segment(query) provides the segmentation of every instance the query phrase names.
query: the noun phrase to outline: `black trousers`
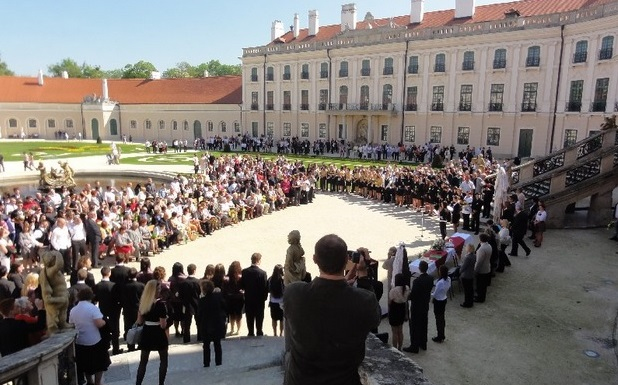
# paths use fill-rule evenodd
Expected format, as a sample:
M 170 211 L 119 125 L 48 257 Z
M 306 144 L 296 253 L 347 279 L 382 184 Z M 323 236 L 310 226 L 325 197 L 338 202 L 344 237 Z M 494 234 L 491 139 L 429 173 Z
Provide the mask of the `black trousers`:
M 90 252 L 91 261 L 92 267 L 95 267 L 99 265 L 98 256 L 99 258 L 99 248 L 101 243 L 101 239 L 97 239 L 90 241 L 87 245 Z
M 480 302 L 484 302 L 486 298 L 487 288 L 490 282 L 491 278 L 491 273 L 486 273 L 488 274 L 477 274 L 476 277 L 476 281 L 477 301 Z
M 461 282 L 464 289 L 464 301 L 463 305 L 466 306 L 473 306 L 474 292 L 474 284 L 473 286 L 474 280 L 472 279 L 467 279 L 461 278 Z
M 189 343 L 190 341 L 190 331 L 193 319 L 195 318 L 196 322 L 196 326 L 197 324 L 197 320 L 196 315 L 192 314 L 188 311 L 185 311 L 183 315 L 182 323 L 183 341 L 185 343 Z M 197 340 L 200 341 L 201 337 L 199 332 L 199 328 L 198 327 L 198 331 Z
M 447 302 L 447 299 L 443 300 L 439 300 L 433 299 L 433 309 L 435 318 L 437 333 L 437 337 L 440 341 L 445 339 L 445 310 Z
M 516 256 L 518 252 L 518 247 L 521 246 L 524 250 L 526 253 L 530 253 L 530 249 L 525 243 L 524 239 L 525 234 L 524 234 L 520 236 L 513 235 L 512 240 L 512 245 L 510 254 L 514 256 Z
M 109 320 L 111 335 L 112 352 L 115 353 L 119 351 L 119 339 L 120 333 L 119 324 L 121 309 L 120 308 L 113 310 L 110 314 L 106 314 Z
M 440 232 L 442 239 L 446 238 L 447 234 L 447 223 L 440 220 L 439 225 Z
M 471 231 L 473 231 L 477 234 L 479 233 L 480 225 L 480 212 L 475 212 L 477 213 L 473 213 L 471 217 Z
M 63 249 L 57 250 L 62 256 L 64 265 L 63 269 L 66 274 L 70 274 L 72 272 L 71 257 L 71 249 L 69 248 L 67 249 Z
M 411 304 L 410 319 L 409 323 L 410 333 L 410 338 L 411 342 L 410 346 L 412 350 L 416 351 L 420 348 L 426 349 L 427 343 L 428 314 L 428 308 L 420 308 L 415 309 L 413 304 Z
M 264 304 L 261 306 L 250 305 L 249 307 L 247 303 L 245 303 L 246 319 L 249 335 L 250 336 L 254 336 L 256 330 L 258 336 L 263 335 L 263 330 L 264 308 Z
M 463 220 L 463 227 L 461 227 L 465 230 L 470 230 L 470 214 L 462 214 Z
M 222 364 L 222 355 L 221 338 L 214 338 L 210 337 L 205 338 L 203 345 L 203 363 L 204 367 L 210 366 L 211 356 L 210 344 L 212 342 L 214 346 L 215 356 L 215 363 L 217 366 Z
M 82 240 L 78 241 L 73 240 L 71 241 L 72 245 L 71 249 L 72 251 L 72 265 L 74 269 L 77 267 L 77 263 L 80 257 L 87 254 L 86 240 Z M 97 266 L 95 265 L 93 264 L 93 266 Z

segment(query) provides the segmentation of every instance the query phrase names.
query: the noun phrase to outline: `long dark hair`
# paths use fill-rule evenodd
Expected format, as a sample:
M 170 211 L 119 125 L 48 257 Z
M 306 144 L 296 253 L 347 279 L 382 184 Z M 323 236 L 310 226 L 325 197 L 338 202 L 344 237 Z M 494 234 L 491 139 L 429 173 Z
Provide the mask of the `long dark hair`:
M 447 266 L 443 265 L 439 267 L 439 275 L 440 279 L 442 279 L 446 280 L 448 277 L 448 272 L 449 270 Z
M 408 286 L 408 282 L 404 274 L 403 274 L 400 273 L 395 275 L 395 286 L 397 287 L 401 287 L 401 291 L 402 295 L 404 294 L 407 286 Z
M 173 264 L 172 269 L 172 275 L 173 277 L 177 277 L 181 275 L 184 275 L 184 267 L 182 263 L 178 262 L 177 262 Z
M 283 278 L 283 268 L 281 264 L 277 264 L 274 268 L 271 276 L 268 281 L 269 285 L 269 292 L 273 297 L 277 298 L 281 298 L 283 294 L 284 287 Z

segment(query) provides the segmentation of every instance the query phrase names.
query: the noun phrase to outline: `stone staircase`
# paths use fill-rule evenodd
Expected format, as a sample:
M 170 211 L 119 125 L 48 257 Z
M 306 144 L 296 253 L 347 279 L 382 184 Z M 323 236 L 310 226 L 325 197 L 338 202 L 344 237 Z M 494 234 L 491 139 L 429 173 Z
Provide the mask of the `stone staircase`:
M 576 227 L 595 227 L 607 225 L 612 217 L 612 192 L 618 185 L 618 129 L 614 128 L 601 131 L 573 145 L 542 158 L 538 158 L 514 168 L 513 169 L 511 189 L 521 188 L 528 199 L 536 197 L 545 202 L 548 213 L 548 226 L 555 228 L 565 228 L 568 218 L 567 209 L 583 199 L 590 198 L 590 203 L 586 218 L 577 222 Z
M 177 385 L 189 385 L 206 383 L 216 385 L 279 385 L 283 383 L 282 355 L 284 348 L 284 337 L 241 337 L 222 340 L 223 362 L 221 366 L 214 366 L 214 350 L 211 354 L 211 367 L 203 368 L 202 357 L 202 343 L 180 344 L 171 344 L 169 348 L 169 360 L 166 384 Z M 108 385 L 134 385 L 141 352 L 135 352 L 112 356 L 112 364 L 104 376 L 104 382 Z M 157 384 L 159 360 L 157 352 L 151 352 L 144 384 Z

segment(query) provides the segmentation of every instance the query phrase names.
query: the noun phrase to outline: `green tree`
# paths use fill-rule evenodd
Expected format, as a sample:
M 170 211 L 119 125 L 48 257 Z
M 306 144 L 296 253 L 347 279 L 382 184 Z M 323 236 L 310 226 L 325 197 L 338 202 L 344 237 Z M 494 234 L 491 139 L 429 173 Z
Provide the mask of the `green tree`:
M 103 78 L 112 79 L 118 79 L 122 78 L 124 71 L 123 69 L 115 69 L 111 70 L 103 71 Z
M 83 63 L 81 67 L 82 75 L 82 77 L 87 78 L 105 78 L 105 71 L 101 70 L 99 66 L 92 66 L 85 63 Z
M 165 78 L 183 78 L 194 77 L 194 67 L 189 64 L 190 63 L 185 62 L 181 62 L 176 65 L 176 67 L 170 68 L 164 71 L 162 75 Z
M 0 58 L 0 76 L 13 76 L 14 74 L 14 72 L 9 69 L 7 64 L 3 61 L 1 60 L 1 56 Z
M 122 78 L 126 79 L 135 78 L 145 79 L 150 78 L 152 72 L 157 70 L 155 66 L 152 63 L 144 61 L 140 61 L 134 64 L 128 64 L 123 68 Z
M 54 77 L 58 77 L 62 76 L 63 71 L 67 71 L 69 78 L 79 78 L 83 77 L 81 68 L 74 60 L 69 58 L 65 58 L 58 63 L 48 66 L 48 72 Z
M 216 76 L 237 75 L 241 74 L 241 65 L 233 65 L 223 64 L 216 60 L 212 60 L 206 63 L 203 63 L 195 67 L 193 77 L 203 77 L 205 71 L 208 71 L 209 76 Z

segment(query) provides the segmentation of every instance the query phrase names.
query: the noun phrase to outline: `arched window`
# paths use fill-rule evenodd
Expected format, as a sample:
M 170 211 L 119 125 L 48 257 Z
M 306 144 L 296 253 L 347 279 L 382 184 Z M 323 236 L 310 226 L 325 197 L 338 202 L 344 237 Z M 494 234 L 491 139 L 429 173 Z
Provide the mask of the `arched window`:
M 72 129 L 74 127 L 74 123 L 72 119 L 65 119 L 65 129 Z
M 361 63 L 361 76 L 369 76 L 371 73 L 371 63 L 369 59 L 363 59 Z
M 183 123 L 183 129 L 186 131 L 190 130 L 189 129 L 189 123 L 186 119 Z
M 309 65 L 307 64 L 302 64 L 301 69 L 301 79 L 308 80 L 309 78 Z
M 266 80 L 269 81 L 273 81 L 274 79 L 274 69 L 272 66 L 268 66 L 266 72 Z
M 588 41 L 584 40 L 583 40 L 576 42 L 575 52 L 573 58 L 573 63 L 583 63 L 587 61 L 587 59 Z
M 118 127 L 117 120 L 115 119 L 111 119 L 110 122 L 110 135 L 118 135 Z
M 388 57 L 390 58 L 385 58 L 384 62 L 383 75 L 392 75 L 394 71 L 393 70 L 393 58 Z
M 328 68 L 328 63 L 326 62 L 322 62 L 320 66 L 320 78 L 324 79 L 328 78 L 329 73 Z
M 172 120 L 171 124 L 172 126 L 172 130 L 178 130 L 178 122 L 176 120 Z
M 158 125 L 159 125 L 159 129 L 163 130 L 164 128 L 165 130 L 165 122 L 163 120 L 159 120 Z
M 383 85 L 382 102 L 382 108 L 383 110 L 387 110 L 391 107 L 392 101 L 393 89 L 392 85 L 388 84 Z
M 257 82 L 258 80 L 258 71 L 257 67 L 253 67 L 251 70 L 251 81 L 253 82 Z
M 528 48 L 528 52 L 526 60 L 526 67 L 536 67 L 540 66 L 540 46 L 532 46 Z
M 226 123 L 223 121 L 221 121 L 219 125 L 220 132 L 222 133 L 226 133 L 227 129 Z
M 144 125 L 145 129 L 150 129 L 152 128 L 152 124 L 150 120 L 148 118 L 146 121 L 145 119 Z
M 340 109 L 344 109 L 346 104 L 348 103 L 348 87 L 346 86 L 341 86 L 339 90 L 339 97 Z
M 601 45 L 601 49 L 599 53 L 599 60 L 607 60 L 612 58 L 613 54 L 614 36 L 605 36 L 602 40 Z
M 434 72 L 445 72 L 446 68 L 445 57 L 445 53 L 441 53 L 436 55 L 435 59 Z
M 284 67 L 283 76 L 283 80 L 290 80 L 291 78 L 291 69 L 290 65 L 285 65 Z
M 29 119 L 28 122 L 28 128 L 37 128 L 37 120 L 35 119 Z
M 13 118 L 12 118 L 10 119 L 9 120 L 9 128 L 17 128 L 18 124 L 17 120 Z
M 348 63 L 347 61 L 343 61 L 340 63 L 339 76 L 340 77 L 348 77 Z
M 474 69 L 474 52 L 472 51 L 466 51 L 465 53 L 464 51 L 464 56 L 462 66 L 462 70 L 467 71 L 475 70 Z
M 369 107 L 369 86 L 367 85 L 362 85 L 360 89 L 360 108 L 363 110 L 367 110 Z
M 212 121 L 207 121 L 206 126 L 207 124 L 207 131 L 209 132 L 213 132 L 214 130 L 214 126 Z
M 506 68 L 506 56 L 507 52 L 506 49 L 496 49 L 494 55 L 493 69 L 502 69 Z
M 234 131 L 235 133 L 239 133 L 241 132 L 240 123 L 238 121 L 234 121 Z

